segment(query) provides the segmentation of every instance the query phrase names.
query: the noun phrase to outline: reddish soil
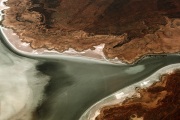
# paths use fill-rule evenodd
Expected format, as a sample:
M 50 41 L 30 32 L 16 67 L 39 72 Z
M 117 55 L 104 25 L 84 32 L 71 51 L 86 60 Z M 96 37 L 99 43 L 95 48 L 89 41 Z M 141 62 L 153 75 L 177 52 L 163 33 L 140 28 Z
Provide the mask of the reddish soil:
M 116 57 L 125 62 L 132 63 L 145 55 L 154 54 L 179 53 L 180 49 L 180 0 L 22 0 L 8 0 L 5 4 L 11 8 L 5 10 L 4 19 L 2 23 L 5 27 L 12 28 L 20 37 L 23 41 L 31 43 L 31 47 L 35 49 L 40 48 L 54 49 L 60 52 L 73 48 L 78 51 L 82 51 L 88 49 L 94 49 L 94 46 L 104 43 L 105 45 L 103 51 L 107 58 L 112 59 Z
M 179 88 L 180 82 L 180 70 L 177 70 L 170 74 L 166 74 L 162 76 L 160 81 L 155 83 L 149 87 L 144 89 L 140 89 L 136 91 L 142 96 L 139 99 L 138 97 L 130 98 L 126 100 L 120 105 L 116 104 L 118 105 L 107 106 L 101 109 L 100 115 L 95 119 L 98 120 L 179 120 L 180 118 L 180 113 L 179 115 L 180 109 L 180 86 Z

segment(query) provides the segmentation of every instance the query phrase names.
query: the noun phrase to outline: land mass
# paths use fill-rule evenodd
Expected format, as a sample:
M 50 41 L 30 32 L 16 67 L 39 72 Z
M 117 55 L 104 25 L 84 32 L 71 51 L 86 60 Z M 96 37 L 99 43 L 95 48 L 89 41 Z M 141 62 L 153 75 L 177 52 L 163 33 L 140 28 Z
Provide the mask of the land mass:
M 119 104 L 108 106 L 103 107 L 100 112 L 100 115 L 95 119 L 98 120 L 179 120 L 180 118 L 179 112 L 180 110 L 180 87 L 178 87 L 180 84 L 180 70 L 177 70 L 172 73 L 162 75 L 160 81 L 155 83 L 149 87 L 147 88 L 141 89 L 137 89 L 137 93 L 139 93 L 141 97 L 137 97 L 127 98 L 121 105 Z
M 132 63 L 136 61 L 140 58 L 146 55 L 157 54 L 180 53 L 180 0 L 70 0 L 15 0 L 8 0 L 5 4 L 11 8 L 4 10 L 5 15 L 2 25 L 8 28 L 12 28 L 19 36 L 23 42 L 28 42 L 33 49 L 44 48 L 51 50 L 53 49 L 62 52 L 72 48 L 80 52 L 89 49 L 94 49 L 94 46 L 105 44 L 103 51 L 106 57 L 109 59 L 117 58 L 122 61 L 128 63 Z

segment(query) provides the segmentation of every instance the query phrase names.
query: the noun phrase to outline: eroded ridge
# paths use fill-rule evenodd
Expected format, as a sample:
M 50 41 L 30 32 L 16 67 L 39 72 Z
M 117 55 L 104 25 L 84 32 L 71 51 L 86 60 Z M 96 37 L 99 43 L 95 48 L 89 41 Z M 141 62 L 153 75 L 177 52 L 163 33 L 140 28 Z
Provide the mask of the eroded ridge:
M 174 53 L 178 53 L 180 50 L 180 2 L 179 0 L 102 0 L 74 0 L 70 1 L 64 0 L 8 0 L 5 4 L 11 8 L 5 10 L 5 16 L 3 21 L 3 25 L 10 28 L 13 28 L 23 41 L 31 43 L 31 47 L 35 49 L 40 48 L 54 49 L 60 52 L 73 48 L 78 51 L 83 51 L 89 49 L 94 49 L 94 46 L 105 44 L 103 51 L 106 57 L 112 59 L 116 57 L 125 62 L 132 63 L 138 59 L 145 55 L 153 54 Z
M 180 118 L 179 112 L 180 110 L 180 86 L 179 88 L 180 82 L 180 70 L 177 70 L 172 73 L 162 75 L 159 82 L 154 83 L 154 84 L 147 88 L 141 89 L 137 89 L 137 93 L 139 93 L 141 97 L 137 97 L 127 98 L 121 105 L 119 104 L 103 107 L 100 112 L 100 115 L 95 119 L 98 120 L 179 120 Z

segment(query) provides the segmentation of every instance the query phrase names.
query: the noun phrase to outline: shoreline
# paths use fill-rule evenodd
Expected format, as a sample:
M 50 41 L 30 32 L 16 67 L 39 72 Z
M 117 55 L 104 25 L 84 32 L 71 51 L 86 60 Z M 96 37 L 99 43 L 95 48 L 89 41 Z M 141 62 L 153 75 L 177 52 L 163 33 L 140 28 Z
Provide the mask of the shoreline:
M 86 110 L 80 118 L 80 120 L 95 120 L 96 117 L 100 114 L 100 110 L 105 107 L 107 106 L 122 105 L 124 101 L 133 97 L 140 97 L 137 90 L 136 92 L 136 90 L 137 86 L 139 89 L 146 89 L 153 85 L 153 84 L 157 83 L 161 81 L 160 78 L 161 77 L 164 75 L 168 75 L 173 73 L 180 68 L 178 65 L 180 65 L 179 63 L 175 63 L 177 64 L 173 64 L 163 67 L 155 72 L 151 75 L 144 79 L 138 82 L 128 86 L 104 98 L 94 104 Z
M 10 48 L 14 50 L 12 51 L 19 52 L 17 53 L 21 54 L 25 55 L 26 53 L 26 56 L 31 56 L 40 57 L 40 58 L 45 56 L 46 57 L 51 57 L 55 58 L 56 57 L 66 60 L 73 60 L 74 58 L 75 62 L 77 60 L 97 63 L 104 64 L 120 65 L 124 65 L 126 64 L 119 61 L 114 60 L 110 61 L 106 59 L 96 58 L 91 56 L 91 51 L 87 51 L 90 52 L 90 56 L 84 56 L 80 54 L 82 53 L 75 54 L 77 53 L 75 50 L 75 53 L 70 51 L 70 54 L 58 53 L 60 52 L 54 51 L 49 51 L 45 49 L 34 49 L 36 50 L 32 49 L 28 44 L 30 43 L 25 43 L 25 44 L 19 40 L 20 44 L 20 48 L 24 48 L 25 50 L 20 49 L 16 46 L 18 45 L 19 46 L 18 42 L 16 40 L 15 44 L 9 40 L 7 34 L 4 33 L 4 28 L 0 27 L 0 31 L 3 37 L 3 39 Z M 17 35 L 15 38 L 18 37 Z M 84 54 L 83 51 L 82 54 Z M 69 55 L 72 54 L 74 55 Z M 5 29 L 7 29 L 6 27 Z M 101 57 L 103 57 L 102 55 Z
M 175 53 L 175 54 L 180 52 L 180 43 L 179 38 L 180 40 L 180 35 L 178 34 L 180 31 L 180 26 L 178 26 L 180 21 L 180 19 L 174 19 L 173 21 L 168 18 L 166 18 L 167 23 L 165 26 L 161 26 L 154 34 L 148 34 L 141 38 L 136 38 L 126 43 L 123 39 L 126 39 L 126 35 L 115 36 L 103 35 L 96 35 L 88 37 L 86 32 L 82 31 L 78 32 L 76 32 L 78 37 L 79 35 L 83 38 L 93 39 L 97 37 L 101 42 L 97 44 L 98 43 L 89 44 L 89 40 L 83 40 L 92 47 L 87 48 L 87 45 L 85 49 L 77 49 L 73 47 L 73 43 L 69 48 L 69 43 L 63 44 L 66 46 L 64 50 L 59 50 L 59 48 L 56 43 L 56 45 L 58 49 L 52 47 L 53 43 L 52 41 L 40 42 L 39 42 L 33 38 L 32 38 L 25 36 L 22 35 L 21 30 L 16 29 L 16 32 L 22 40 L 22 41 L 30 43 L 30 46 L 36 50 L 36 48 L 47 48 L 50 50 L 54 49 L 56 52 L 63 53 L 62 51 L 68 52 L 68 49 L 73 49 L 76 53 L 74 54 L 79 54 L 88 50 L 94 54 L 93 49 L 95 49 L 95 46 L 99 46 L 101 44 L 105 44 L 103 48 L 95 55 L 99 55 L 100 59 L 107 61 L 114 61 L 114 59 L 119 59 L 120 63 L 133 64 L 137 63 L 137 62 L 145 57 L 153 55 L 166 54 L 171 54 Z M 13 16 L 9 16 L 9 17 L 5 15 L 5 19 L 3 21 L 3 25 L 7 27 L 10 26 L 13 28 L 19 24 L 23 26 L 24 25 L 22 24 L 27 25 L 23 23 L 24 22 L 18 23 L 16 20 L 12 22 L 12 19 L 7 21 L 6 18 L 12 17 Z M 108 44 L 102 42 L 100 39 L 105 39 L 103 38 L 111 39 L 112 43 L 108 42 Z M 8 11 L 12 12 L 11 8 L 4 10 L 6 15 Z M 118 47 L 120 43 L 123 43 L 124 41 L 125 43 Z M 115 64 L 117 62 L 118 64 L 118 60 L 115 60 Z M 81 42 L 83 43 L 83 41 L 80 41 L 79 46 Z M 26 28 L 22 28 L 25 30 L 26 32 Z M 75 38 L 76 34 L 73 34 Z M 87 56 L 85 55 L 81 55 L 85 57 Z M 37 43 L 38 46 L 34 45 Z M 95 58 L 97 57 L 93 57 L 91 58 Z M 31 25 L 30 23 L 28 26 Z M 112 39 L 115 38 L 116 40 Z M 72 42 L 71 39 L 70 42 Z M 170 27 L 173 26 L 172 28 Z M 47 35 L 49 34 L 48 32 Z M 116 46 L 115 48 L 113 47 Z
M 62 53 L 59 52 L 54 50 L 48 50 L 43 48 L 39 49 L 32 49 L 29 44 L 31 43 L 22 42 L 16 34 L 10 29 L 5 28 L 1 27 L 1 31 L 3 36 L 5 36 L 5 39 L 9 44 L 12 48 L 24 53 L 40 56 L 43 55 L 57 56 L 61 57 L 61 56 L 68 59 L 68 58 L 72 58 L 84 60 L 88 60 L 96 62 L 111 64 L 118 65 L 132 65 L 136 64 L 142 60 L 151 57 L 157 57 L 155 56 L 165 57 L 171 55 L 175 55 L 180 56 L 180 52 L 174 53 L 166 53 L 152 54 L 148 54 L 141 57 L 140 57 L 133 62 L 132 63 L 123 61 L 121 60 L 116 59 L 118 58 L 113 59 L 109 59 L 105 58 L 104 54 L 101 51 L 103 45 L 97 46 L 95 47 L 100 47 L 100 49 L 96 51 L 100 51 L 100 53 L 99 53 L 96 55 L 101 57 L 95 57 L 91 56 L 91 54 L 95 54 L 90 50 L 90 51 L 87 50 L 83 52 L 78 52 L 73 49 L 68 51 L 66 51 Z M 7 39 L 9 38 L 8 35 L 9 35 L 11 39 Z M 15 41 L 14 39 L 15 37 L 16 39 Z M 8 33 L 9 31 L 9 34 L 5 34 Z M 89 52 L 89 56 L 88 54 Z M 13 37 L 13 40 L 12 38 Z M 19 41 L 16 41 L 17 40 Z M 84 54 L 86 55 L 83 55 Z

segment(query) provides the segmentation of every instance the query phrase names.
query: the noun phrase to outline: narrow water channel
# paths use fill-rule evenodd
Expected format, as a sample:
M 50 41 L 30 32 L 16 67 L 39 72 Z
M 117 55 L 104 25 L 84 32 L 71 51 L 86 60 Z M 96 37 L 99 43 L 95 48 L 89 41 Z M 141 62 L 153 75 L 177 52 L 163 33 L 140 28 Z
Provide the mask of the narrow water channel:
M 38 106 L 35 114 L 37 119 L 38 120 L 78 120 L 83 113 L 92 105 L 98 101 L 111 94 L 125 87 L 142 80 L 146 78 L 152 74 L 159 69 L 168 65 L 176 63 L 180 63 L 180 56 L 176 55 L 150 57 L 142 60 L 134 65 L 120 65 L 106 64 L 84 60 L 82 59 L 75 60 L 66 58 L 58 57 L 40 56 L 36 56 L 20 53 L 9 46 L 1 33 L 0 52 L 0 81 L 1 81 L 0 85 L 2 90 L 0 88 L 0 94 L 3 94 L 3 89 L 2 87 L 5 79 L 10 81 L 6 83 L 7 87 L 11 82 L 15 80 L 17 84 L 11 84 L 11 87 L 15 87 L 18 86 L 18 80 L 25 80 L 28 84 L 30 88 L 32 87 L 29 82 L 31 79 L 36 81 L 40 84 L 41 90 L 35 89 L 32 91 L 35 93 L 37 92 L 42 95 L 42 91 L 46 97 L 42 100 L 42 104 Z M 24 93 L 20 93 L 16 96 L 26 94 L 23 87 L 19 87 L 20 90 L 24 91 Z M 11 92 L 10 90 L 10 94 L 16 94 Z M 25 102 L 25 99 L 21 100 Z M 49 78 L 46 77 L 49 76 Z

